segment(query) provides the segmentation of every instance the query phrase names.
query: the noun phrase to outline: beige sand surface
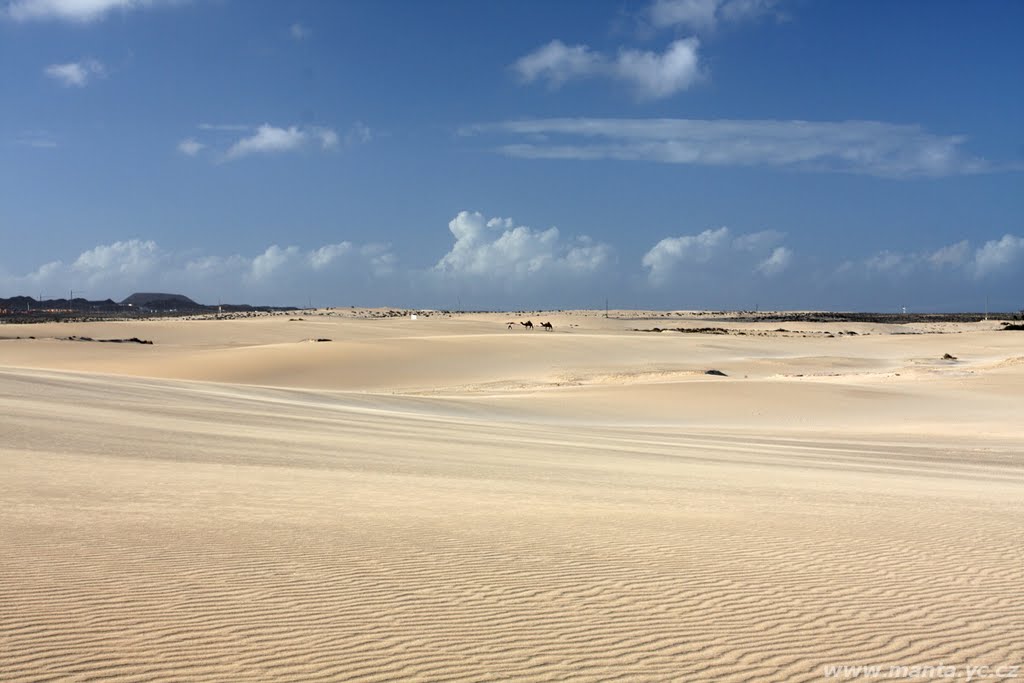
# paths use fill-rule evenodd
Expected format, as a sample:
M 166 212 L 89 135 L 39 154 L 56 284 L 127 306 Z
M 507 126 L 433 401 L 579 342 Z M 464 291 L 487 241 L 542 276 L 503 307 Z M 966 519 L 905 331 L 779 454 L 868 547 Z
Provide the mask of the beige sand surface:
M 373 319 L 365 310 L 230 320 L 165 320 L 0 327 L 0 681 L 452 680 L 823 681 L 829 665 L 945 666 L 967 681 L 967 666 L 1014 667 L 1024 663 L 1024 335 L 1000 331 L 996 323 L 924 325 L 721 323 L 686 315 L 643 320 L 640 312 L 464 315 Z M 633 329 L 707 325 L 747 334 L 718 335 L 640 332 Z M 553 321 L 555 332 L 506 330 L 506 320 Z M 71 337 L 152 339 L 153 345 L 67 341 Z

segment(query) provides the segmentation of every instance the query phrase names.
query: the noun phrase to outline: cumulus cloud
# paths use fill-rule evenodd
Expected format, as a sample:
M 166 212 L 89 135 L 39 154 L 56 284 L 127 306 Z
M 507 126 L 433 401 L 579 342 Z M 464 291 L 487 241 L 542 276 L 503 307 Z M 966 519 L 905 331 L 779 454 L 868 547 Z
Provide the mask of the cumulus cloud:
M 91 298 L 122 297 L 134 291 L 182 291 L 209 303 L 219 297 L 242 303 L 300 304 L 310 295 L 353 291 L 358 287 L 370 288 L 375 279 L 392 275 L 397 260 L 388 244 L 374 243 L 358 245 L 345 241 L 306 250 L 294 245 L 271 245 L 253 257 L 241 254 L 215 255 L 167 251 L 151 240 L 130 239 L 97 246 L 83 252 L 70 262 L 52 261 L 25 275 L 11 276 L 0 273 L 0 288 L 28 292 L 84 291 Z
M 129 239 L 95 247 L 85 251 L 68 264 L 60 259 L 47 262 L 34 271 L 20 276 L 0 275 L 0 288 L 33 294 L 41 289 L 51 295 L 55 292 L 65 292 L 71 289 L 99 298 L 106 298 L 108 289 L 116 289 L 147 280 L 167 264 L 167 255 L 151 240 Z
M 772 276 L 782 272 L 788 268 L 792 260 L 792 252 L 789 248 L 780 246 L 773 249 L 769 257 L 760 262 L 757 267 L 757 271 L 767 276 Z
M 947 266 L 962 266 L 970 257 L 970 244 L 966 239 L 957 243 L 943 247 L 930 253 L 925 254 L 924 258 L 932 267 L 941 268 Z
M 612 247 L 584 236 L 568 237 L 555 228 L 534 229 L 507 218 L 488 218 L 483 214 L 463 211 L 450 220 L 447 233 L 453 241 L 444 255 L 402 268 L 390 244 L 335 241 L 311 248 L 281 242 L 249 253 L 212 254 L 162 249 L 154 240 L 126 239 L 92 247 L 67 260 L 50 260 L 29 273 L 13 275 L 0 268 L 0 291 L 49 296 L 72 289 L 91 298 L 122 298 L 134 291 L 183 292 L 198 301 L 304 305 L 310 295 L 321 305 L 375 302 L 380 305 L 455 305 L 457 301 L 482 308 L 523 308 L 599 305 L 607 293 L 643 305 L 730 307 L 769 302 L 787 306 L 820 307 L 850 306 L 882 311 L 896 302 L 927 304 L 940 310 L 973 305 L 989 293 L 1005 307 L 1020 305 L 1011 298 L 1024 282 L 1024 236 L 1011 234 L 974 244 L 964 240 L 936 248 L 910 252 L 888 249 L 840 266 L 800 257 L 784 242 L 785 234 L 772 230 L 737 234 L 725 227 L 666 237 L 652 246 L 638 263 L 620 270 Z
M 310 266 L 315 270 L 320 270 L 328 266 L 342 256 L 351 252 L 353 248 L 352 242 L 345 241 L 340 243 L 327 245 L 313 251 L 309 255 Z
M 648 269 L 650 281 L 654 284 L 660 284 L 667 280 L 677 265 L 683 262 L 704 263 L 710 261 L 715 252 L 727 242 L 730 234 L 728 228 L 722 227 L 714 230 L 709 229 L 695 235 L 664 238 L 652 247 L 642 258 L 642 266 Z
M 839 266 L 838 271 L 843 274 L 858 273 L 868 277 L 880 275 L 891 277 L 910 277 L 924 273 L 956 272 L 973 279 L 982 279 L 1003 274 L 1024 272 L 1024 237 L 1006 234 L 999 239 L 986 241 L 975 249 L 966 239 L 931 251 L 903 252 L 885 249 L 877 252 L 859 262 L 847 262 Z
M 810 171 L 848 172 L 891 178 L 969 174 L 996 170 L 988 161 L 969 155 L 963 148 L 966 138 L 956 135 L 936 135 L 918 126 L 869 121 L 816 122 L 793 120 L 736 120 L 559 118 L 519 120 L 463 127 L 460 132 L 467 135 L 489 134 L 512 137 L 497 149 L 512 157 L 543 159 L 646 161 L 679 164 L 714 166 L 776 167 Z
M 458 277 L 467 276 L 503 280 L 524 281 L 532 277 L 591 274 L 610 261 L 611 251 L 609 246 L 595 242 L 584 236 L 567 242 L 562 240 L 558 229 L 536 230 L 526 226 L 517 226 L 511 218 L 486 218 L 478 212 L 461 211 L 449 224 L 449 229 L 455 239 L 454 246 L 434 265 L 434 273 Z
M 654 245 L 643 257 L 641 263 L 648 272 L 648 281 L 655 286 L 663 286 L 685 270 L 691 274 L 705 271 L 706 267 L 715 267 L 720 274 L 726 270 L 733 273 L 755 272 L 768 276 L 779 274 L 788 267 L 792 259 L 792 251 L 785 246 L 771 247 L 784 237 L 782 233 L 770 230 L 733 236 L 728 227 L 720 227 L 695 234 L 664 238 Z
M 530 83 L 539 80 L 545 80 L 553 87 L 559 87 L 568 80 L 596 75 L 603 68 L 604 58 L 585 45 L 567 46 L 559 40 L 552 40 L 551 42 L 522 57 L 513 64 L 513 68 L 524 82 Z
M 971 265 L 975 277 L 982 277 L 1008 270 L 1012 268 L 1019 272 L 1024 270 L 1024 237 L 1007 234 L 1000 239 L 988 241 L 976 250 Z
M 125 11 L 154 6 L 173 4 L 181 0 L 11 0 L 2 11 L 4 16 L 17 21 L 42 20 L 59 20 L 86 23 L 98 20 L 117 10 Z
M 597 77 L 615 80 L 627 85 L 641 98 L 655 99 L 664 98 L 685 90 L 701 79 L 702 73 L 698 53 L 700 41 L 694 37 L 673 41 L 663 53 L 622 48 L 614 58 L 593 51 L 586 45 L 569 46 L 556 39 L 517 60 L 512 67 L 524 83 L 545 82 L 552 88 L 558 88 L 570 81 Z
M 182 140 L 178 145 L 178 151 L 187 156 L 196 156 L 205 146 L 205 145 L 190 137 Z
M 296 150 L 300 148 L 307 142 L 308 134 L 295 126 L 280 128 L 265 124 L 258 127 L 254 134 L 236 141 L 226 152 L 225 159 L 230 160 L 239 159 L 254 154 L 277 153 Z
M 295 246 L 291 246 L 283 248 L 275 244 L 267 248 L 265 252 L 255 257 L 252 261 L 250 271 L 248 275 L 251 280 L 262 280 L 270 275 L 276 270 L 299 254 L 299 248 Z
M 61 64 L 54 64 L 47 66 L 44 70 L 45 75 L 56 80 L 66 87 L 83 87 L 95 77 L 101 77 L 105 75 L 105 69 L 99 61 L 92 59 L 88 59 L 78 62 L 73 62 Z
M 89 282 L 113 276 L 119 279 L 126 277 L 137 277 L 150 271 L 162 256 L 155 242 L 132 239 L 125 241 L 119 241 L 109 245 L 101 245 L 82 253 L 72 264 L 71 269 L 85 276 Z
M 657 28 L 679 27 L 699 32 L 713 30 L 720 22 L 738 22 L 756 19 L 771 15 L 780 16 L 777 7 L 779 3 L 775 0 L 655 0 L 649 8 L 651 23 Z

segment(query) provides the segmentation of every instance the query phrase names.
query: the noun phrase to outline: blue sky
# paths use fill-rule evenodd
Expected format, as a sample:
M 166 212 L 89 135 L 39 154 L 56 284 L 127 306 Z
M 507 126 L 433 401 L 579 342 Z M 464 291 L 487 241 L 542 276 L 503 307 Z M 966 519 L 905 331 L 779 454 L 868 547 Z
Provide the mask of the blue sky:
M 929 311 L 1024 307 L 1024 44 L 1024 3 L 988 0 L 976 2 L 817 2 L 789 0 L 652 0 L 644 2 L 262 2 L 255 0 L 0 0 L 0 294 L 63 295 L 73 289 L 91 298 L 122 298 L 134 291 L 175 291 L 205 302 L 496 308 L 628 306 L 662 308 L 809 308 Z

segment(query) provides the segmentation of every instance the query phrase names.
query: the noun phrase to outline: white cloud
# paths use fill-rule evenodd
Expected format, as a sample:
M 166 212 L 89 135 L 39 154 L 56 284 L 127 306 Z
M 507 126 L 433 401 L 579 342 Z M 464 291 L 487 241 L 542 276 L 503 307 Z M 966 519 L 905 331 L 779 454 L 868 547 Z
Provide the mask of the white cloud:
M 310 253 L 309 258 L 310 264 L 314 270 L 320 270 L 328 266 L 342 256 L 351 252 L 353 247 L 351 242 L 346 241 L 341 243 L 326 245 L 315 250 Z
M 362 291 L 359 298 L 374 294 L 375 283 L 385 280 L 393 274 L 397 260 L 388 245 L 376 243 L 357 245 L 345 241 L 306 250 L 294 245 L 272 245 L 254 256 L 238 254 L 214 255 L 166 251 L 153 240 L 130 239 L 97 246 L 83 252 L 70 262 L 52 261 L 27 274 L 18 276 L 7 275 L 0 268 L 0 290 L 36 295 L 41 292 L 49 296 L 72 289 L 92 299 L 122 298 L 134 291 L 164 291 L 185 293 L 199 301 L 214 302 L 218 299 L 240 303 L 291 305 L 304 303 L 309 295 Z
M 369 243 L 359 248 L 359 256 L 364 262 L 368 264 L 372 273 L 377 277 L 384 277 L 393 273 L 398 260 L 396 255 L 392 253 L 390 244 L 380 243 Z
M 276 270 L 300 253 L 298 247 L 292 246 L 282 248 L 275 244 L 268 247 L 264 253 L 254 258 L 251 265 L 249 276 L 252 280 L 261 280 L 272 274 Z
M 657 28 L 679 27 L 699 32 L 712 30 L 721 22 L 738 22 L 755 19 L 769 15 L 780 16 L 776 10 L 777 0 L 655 0 L 650 7 L 649 12 L 652 24 Z
M 934 267 L 939 268 L 947 266 L 959 266 L 965 263 L 970 257 L 970 246 L 968 240 L 966 240 L 944 247 L 924 256 L 925 260 Z
M 462 277 L 466 276 L 491 279 L 522 281 L 532 277 L 545 276 L 581 275 L 593 273 L 607 264 L 612 256 L 610 247 L 582 237 L 570 242 L 563 241 L 557 228 L 539 231 L 526 226 L 516 226 L 511 218 L 486 218 L 478 212 L 461 211 L 449 224 L 449 229 L 455 239 L 455 243 L 447 254 L 440 259 L 434 267 L 434 272 L 447 276 Z
M 233 160 L 254 154 L 277 153 L 296 150 L 303 146 L 307 140 L 308 134 L 294 126 L 287 128 L 280 128 L 265 124 L 258 127 L 255 134 L 241 139 L 234 143 L 225 154 L 226 160 Z
M 968 306 L 990 292 L 1001 307 L 1018 305 L 1010 299 L 1024 281 L 1024 236 L 1009 234 L 973 245 L 966 241 L 914 252 L 883 250 L 867 258 L 844 263 L 833 273 L 826 264 L 798 258 L 776 230 L 737 234 L 725 227 L 662 239 L 625 272 L 619 272 L 612 246 L 583 237 L 564 237 L 557 228 L 533 229 L 506 218 L 487 218 L 480 213 L 460 212 L 447 226 L 454 241 L 447 253 L 431 264 L 402 269 L 390 244 L 337 241 L 310 248 L 276 243 L 253 254 L 216 254 L 164 250 L 152 240 L 131 239 L 95 246 L 68 260 L 50 260 L 27 274 L 11 275 L 0 268 L 0 290 L 10 293 L 55 296 L 70 289 L 94 299 L 121 298 L 135 291 L 179 292 L 206 303 L 224 302 L 303 306 L 311 295 L 319 305 L 357 304 L 450 306 L 459 301 L 472 308 L 600 305 L 606 292 L 647 305 L 740 306 L 769 301 L 788 306 L 891 306 L 895 300 L 941 308 Z
M 124 11 L 160 5 L 175 4 L 181 0 L 11 0 L 3 11 L 4 15 L 16 21 L 41 20 L 50 19 L 86 23 L 100 19 L 109 13 L 118 10 Z
M 696 30 L 710 28 L 716 23 L 716 12 L 721 0 L 655 0 L 650 8 L 651 22 L 658 27 L 666 27 L 680 25 Z
M 911 267 L 909 260 L 906 256 L 900 253 L 887 250 L 883 250 L 865 260 L 865 266 L 868 271 L 883 272 L 904 271 Z
M 702 77 L 698 53 L 699 41 L 695 37 L 675 41 L 662 53 L 622 48 L 613 59 L 595 52 L 585 45 L 568 46 L 556 39 L 517 60 L 512 68 L 524 82 L 546 81 L 551 88 L 557 88 L 572 80 L 597 77 L 609 78 L 627 84 L 639 97 L 654 99 L 667 97 L 687 89 Z
M 695 37 L 674 41 L 663 54 L 629 49 L 620 51 L 615 67 L 615 74 L 622 80 L 632 85 L 640 96 L 652 98 L 664 98 L 687 89 L 701 78 L 701 73 L 698 54 L 699 42 Z
M 553 41 L 522 57 L 514 63 L 513 68 L 524 81 L 529 83 L 538 80 L 545 80 L 553 87 L 559 87 L 568 80 L 595 75 L 604 68 L 605 59 L 600 55 L 593 52 L 585 45 L 568 46 L 558 40 Z
M 677 265 L 684 262 L 705 263 L 710 261 L 715 252 L 727 243 L 730 233 L 728 228 L 722 227 L 714 230 L 709 229 L 695 235 L 687 235 L 662 239 L 643 256 L 642 265 L 649 270 L 649 278 L 652 283 L 657 284 L 665 282 Z
M 741 234 L 735 237 L 726 226 L 695 234 L 664 238 L 652 247 L 642 258 L 641 265 L 648 270 L 648 282 L 654 286 L 662 286 L 681 275 L 706 277 L 712 268 L 719 278 L 728 276 L 738 278 L 756 272 L 766 276 L 776 275 L 787 269 L 792 261 L 793 251 L 784 246 L 773 246 L 783 239 L 784 234 L 773 230 Z
M 206 145 L 197 141 L 193 138 L 187 138 L 178 143 L 177 147 L 178 151 L 188 156 L 196 156 Z
M 975 279 L 981 279 L 1013 271 L 1024 272 L 1024 237 L 1007 234 L 997 240 L 990 240 L 973 250 L 969 241 L 965 240 L 931 251 L 905 252 L 882 250 L 859 262 L 848 262 L 841 265 L 836 272 L 842 274 L 860 274 L 868 277 L 881 274 L 907 278 L 929 271 L 946 273 L 953 272 Z
M 786 247 L 781 246 L 774 248 L 770 256 L 757 265 L 757 270 L 768 277 L 782 272 L 788 268 L 792 260 L 792 251 Z
M 524 158 L 643 161 L 712 166 L 762 166 L 855 173 L 894 178 L 967 174 L 994 170 L 992 165 L 963 151 L 964 137 L 935 135 L 918 126 L 868 121 L 813 122 L 794 120 L 733 120 L 564 118 L 560 119 L 531 119 L 463 127 L 463 134 L 497 133 L 513 136 L 513 140 L 499 147 L 503 154 Z
M 298 22 L 291 24 L 289 30 L 290 36 L 297 41 L 301 41 L 310 37 L 312 33 L 311 29 Z
M 120 273 L 134 273 L 143 272 L 152 266 L 156 259 L 159 251 L 156 243 L 150 240 L 146 241 L 132 239 L 125 241 L 119 241 L 109 245 L 101 245 L 82 253 L 72 265 L 72 269 L 85 273 L 90 273 L 115 270 Z
M 1024 237 L 1007 234 L 1000 239 L 988 241 L 975 252 L 972 265 L 972 271 L 976 277 L 981 277 L 1007 270 L 1015 266 L 1019 271 L 1024 269 Z
M 87 59 L 82 61 L 62 64 L 55 64 L 47 66 L 44 70 L 45 75 L 58 81 L 66 87 L 84 87 L 93 77 L 104 77 L 105 69 L 101 63 L 93 59 Z
M 773 246 L 777 244 L 785 237 L 784 233 L 774 230 L 764 230 L 759 232 L 743 234 L 737 237 L 733 240 L 733 247 L 743 251 L 759 251 Z
M 154 272 L 166 257 L 154 241 L 148 240 L 132 239 L 95 247 L 82 253 L 67 269 L 55 268 L 50 271 L 50 277 L 64 276 L 67 286 L 85 290 L 92 296 L 106 297 L 106 293 L 100 290 L 110 287 L 116 287 L 130 282 L 143 280 Z
M 334 130 L 327 128 L 315 128 L 312 132 L 320 141 L 322 149 L 326 150 L 336 148 L 339 143 L 339 136 Z
M 218 124 L 202 123 L 197 127 L 209 137 L 216 137 L 220 134 L 242 132 L 247 133 L 229 145 L 225 152 L 220 156 L 220 161 L 232 161 L 255 155 L 264 155 L 294 152 L 314 145 L 325 151 L 336 149 L 342 146 L 342 138 L 335 129 L 321 126 L 297 126 L 279 127 L 266 123 L 256 127 L 234 124 Z M 369 127 L 357 122 L 344 138 L 345 146 L 368 141 L 371 136 Z M 206 147 L 206 143 L 191 137 L 179 144 L 179 151 L 193 156 L 200 150 Z

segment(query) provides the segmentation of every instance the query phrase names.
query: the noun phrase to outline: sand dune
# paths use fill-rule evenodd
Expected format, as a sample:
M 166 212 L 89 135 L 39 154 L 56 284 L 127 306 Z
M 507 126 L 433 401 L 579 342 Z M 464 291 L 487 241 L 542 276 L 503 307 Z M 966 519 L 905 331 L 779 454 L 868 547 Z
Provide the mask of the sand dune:
M 505 315 L 368 320 L 352 316 L 211 321 L 157 321 L 0 327 L 0 472 L 0 680 L 455 680 L 822 681 L 831 665 L 951 665 L 965 681 L 967 666 L 1013 667 L 1024 658 L 1024 494 L 1022 335 L 998 332 L 994 324 L 960 325 L 908 336 L 911 327 L 800 325 L 796 333 L 774 333 L 775 324 L 725 324 L 752 334 L 715 336 L 633 332 L 650 324 L 581 314 L 550 315 L 556 332 L 505 330 Z M 64 342 L 69 335 L 152 339 L 153 346 Z M 856 327 L 857 336 L 825 336 Z

